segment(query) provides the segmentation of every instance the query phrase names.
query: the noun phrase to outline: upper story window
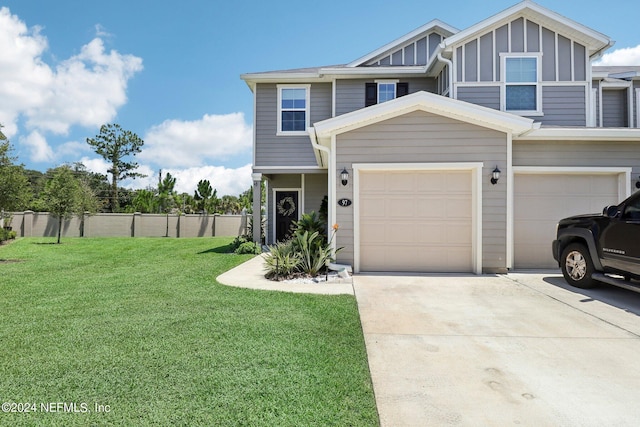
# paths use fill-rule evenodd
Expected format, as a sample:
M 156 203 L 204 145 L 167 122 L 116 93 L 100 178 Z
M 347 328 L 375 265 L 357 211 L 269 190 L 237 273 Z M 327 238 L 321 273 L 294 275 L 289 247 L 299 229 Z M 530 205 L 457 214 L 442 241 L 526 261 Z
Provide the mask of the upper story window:
M 395 80 L 382 80 L 372 83 L 366 83 L 365 92 L 365 107 L 388 101 L 408 94 L 408 83 L 404 82 L 399 82 Z
M 306 134 L 309 123 L 309 99 L 310 85 L 299 86 L 283 85 L 278 85 L 278 133 L 290 135 L 301 134 Z
M 504 84 L 502 103 L 502 110 L 524 115 L 532 115 L 541 114 L 540 95 L 541 88 L 539 84 L 540 68 L 540 59 L 538 54 L 525 56 L 518 54 L 518 56 L 502 56 L 502 73 Z

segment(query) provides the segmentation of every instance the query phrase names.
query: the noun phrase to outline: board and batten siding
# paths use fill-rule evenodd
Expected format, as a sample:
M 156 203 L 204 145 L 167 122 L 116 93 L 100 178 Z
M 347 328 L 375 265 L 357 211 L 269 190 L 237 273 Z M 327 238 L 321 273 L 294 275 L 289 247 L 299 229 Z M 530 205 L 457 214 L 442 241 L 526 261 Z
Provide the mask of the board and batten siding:
M 542 59 L 542 82 L 564 81 L 568 82 L 575 81 L 586 82 L 587 70 L 586 51 L 585 46 L 529 20 L 518 18 L 509 23 L 489 31 L 455 48 L 454 62 L 457 70 L 456 77 L 456 82 L 460 83 L 481 82 L 494 82 L 501 81 L 500 70 L 500 53 L 534 53 L 543 52 Z M 558 58 L 558 65 L 556 68 L 556 58 Z
M 277 136 L 277 129 L 278 121 L 277 88 L 276 84 L 257 84 L 256 89 L 255 138 L 255 168 L 269 166 L 288 167 L 286 166 L 314 167 L 318 165 L 308 136 L 304 135 L 290 136 Z M 320 121 L 331 117 L 332 103 L 332 87 L 330 83 L 315 83 L 311 85 L 310 98 L 310 123 Z
M 345 79 L 336 81 L 336 116 L 351 112 L 365 107 L 365 89 L 366 83 L 374 82 L 374 79 Z M 407 82 L 408 86 L 409 94 L 421 91 L 435 93 L 437 84 L 435 78 L 415 78 L 399 79 L 400 82 Z
M 337 136 L 336 158 L 338 171 L 344 167 L 353 174 L 353 163 L 441 163 L 484 162 L 482 174 L 483 243 L 483 270 L 505 269 L 506 265 L 506 185 L 491 185 L 489 178 L 493 169 L 497 165 L 506 166 L 506 134 L 448 118 L 424 112 L 413 112 L 408 114 L 345 133 Z M 354 238 L 353 207 L 336 207 L 336 218 L 340 227 L 336 236 L 337 246 L 343 248 L 338 254 L 339 261 L 350 264 L 354 263 Z M 347 186 L 337 185 L 336 199 L 347 198 L 357 201 L 353 192 L 353 180 L 350 180 Z
M 428 60 L 441 42 L 443 38 L 441 35 L 435 32 L 423 35 L 399 47 L 395 50 L 381 55 L 365 64 L 371 66 L 426 65 Z

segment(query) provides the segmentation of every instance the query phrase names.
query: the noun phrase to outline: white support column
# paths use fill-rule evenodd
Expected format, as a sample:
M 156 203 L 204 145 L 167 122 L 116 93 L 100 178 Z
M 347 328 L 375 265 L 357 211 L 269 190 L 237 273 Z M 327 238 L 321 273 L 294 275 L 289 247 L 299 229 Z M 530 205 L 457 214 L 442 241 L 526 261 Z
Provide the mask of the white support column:
M 262 244 L 261 237 L 261 187 L 262 173 L 252 173 L 253 187 L 253 241 Z

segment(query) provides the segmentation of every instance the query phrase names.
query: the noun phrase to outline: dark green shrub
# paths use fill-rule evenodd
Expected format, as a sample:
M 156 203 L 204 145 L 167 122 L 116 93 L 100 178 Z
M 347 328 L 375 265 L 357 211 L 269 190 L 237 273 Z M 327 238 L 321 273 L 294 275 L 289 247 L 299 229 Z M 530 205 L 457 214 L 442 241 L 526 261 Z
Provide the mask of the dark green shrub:
M 320 235 L 324 242 L 326 242 L 327 227 L 325 222 L 321 219 L 315 211 L 311 211 L 310 213 L 306 214 L 302 214 L 301 219 L 298 221 L 294 222 L 293 227 L 294 234 L 302 234 L 307 231 L 310 234 L 316 232 Z
M 260 245 L 255 243 L 256 242 L 243 242 L 235 249 L 234 253 L 237 254 L 259 254 L 263 251 L 261 251 L 261 247 Z

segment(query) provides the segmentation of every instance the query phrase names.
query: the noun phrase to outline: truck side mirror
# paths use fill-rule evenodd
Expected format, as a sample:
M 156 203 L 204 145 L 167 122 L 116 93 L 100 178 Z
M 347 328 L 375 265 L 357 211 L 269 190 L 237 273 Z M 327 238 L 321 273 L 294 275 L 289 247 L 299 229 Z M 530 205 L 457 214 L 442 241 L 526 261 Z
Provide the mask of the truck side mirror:
M 618 216 L 619 215 L 619 211 L 618 206 L 609 206 L 604 208 L 603 212 L 605 215 L 606 216 L 610 218 L 614 218 Z

